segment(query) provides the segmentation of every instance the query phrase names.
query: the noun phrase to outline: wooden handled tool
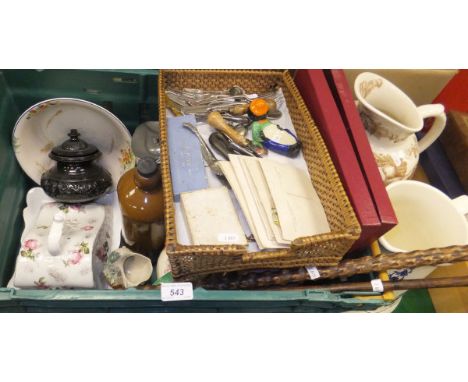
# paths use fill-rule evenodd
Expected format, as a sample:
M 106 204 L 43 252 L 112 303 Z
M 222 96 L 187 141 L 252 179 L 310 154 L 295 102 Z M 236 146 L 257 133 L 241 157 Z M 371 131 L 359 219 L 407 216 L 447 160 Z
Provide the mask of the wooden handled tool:
M 207 121 L 211 126 L 225 134 L 230 138 L 236 143 L 244 147 L 248 147 L 249 143 L 247 139 L 239 133 L 227 123 L 219 112 L 215 111 L 209 113 L 208 116 Z
M 361 258 L 342 261 L 339 265 L 332 267 L 318 267 L 320 277 L 316 280 L 323 279 L 331 279 L 375 272 L 385 271 L 391 269 L 395 269 L 414 268 L 422 266 L 433 266 L 441 264 L 446 264 L 468 260 L 468 246 L 450 246 L 450 247 L 421 250 L 405 253 L 384 254 L 374 257 L 366 256 Z M 214 274 L 209 276 L 202 282 L 202 286 L 208 289 L 253 289 L 274 286 L 282 286 L 294 283 L 298 283 L 311 280 L 306 268 L 301 268 L 265 271 L 261 273 L 244 271 L 245 272 L 234 272 L 230 274 Z
M 383 281 L 382 283 L 384 291 L 404 290 L 415 289 L 437 288 L 458 287 L 464 287 L 468 286 L 468 276 L 462 276 L 460 277 L 452 277 L 429 279 L 418 279 L 394 281 Z M 373 291 L 372 286 L 370 282 L 356 282 L 354 283 L 348 283 L 324 285 L 319 285 L 311 287 L 310 289 L 317 290 L 325 290 L 333 292 L 358 291 Z
M 249 104 L 245 103 L 246 104 L 241 104 L 235 105 L 228 109 L 230 114 L 238 116 L 246 114 L 248 110 Z
M 277 104 L 275 100 L 274 99 L 266 98 L 265 99 L 265 100 L 269 107 L 269 114 L 270 112 L 272 113 L 278 111 Z

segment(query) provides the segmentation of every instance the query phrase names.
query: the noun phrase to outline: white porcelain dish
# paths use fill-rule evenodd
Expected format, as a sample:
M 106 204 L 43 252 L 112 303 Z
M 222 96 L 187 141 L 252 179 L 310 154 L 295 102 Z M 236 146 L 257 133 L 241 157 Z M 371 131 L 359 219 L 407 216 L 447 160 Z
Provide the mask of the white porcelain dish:
M 102 155 L 96 162 L 109 171 L 115 188 L 121 175 L 136 164 L 131 147 L 131 135 L 125 126 L 117 117 L 107 110 L 93 103 L 84 100 L 69 98 L 57 98 L 43 101 L 36 104 L 27 109 L 19 118 L 13 130 L 12 139 L 14 149 L 17 160 L 24 171 L 33 181 L 39 184 L 42 174 L 53 166 L 54 162 L 48 155 L 52 148 L 66 140 L 70 129 L 77 129 L 82 139 L 94 145 L 101 151 Z

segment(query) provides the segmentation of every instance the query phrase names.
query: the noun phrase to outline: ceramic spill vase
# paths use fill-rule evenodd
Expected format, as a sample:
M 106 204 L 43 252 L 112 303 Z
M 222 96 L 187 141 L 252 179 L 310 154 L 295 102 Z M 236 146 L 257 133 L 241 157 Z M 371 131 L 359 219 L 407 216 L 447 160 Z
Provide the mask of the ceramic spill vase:
M 107 281 L 112 288 L 124 288 L 135 287 L 148 280 L 151 276 L 153 269 L 150 259 L 140 254 L 133 252 L 125 247 L 123 247 L 111 252 L 107 258 L 107 262 L 104 267 L 103 273 Z
M 365 72 L 356 77 L 354 88 L 358 101 L 358 108 L 376 161 L 382 178 L 385 184 L 409 178 L 413 175 L 419 160 L 419 154 L 429 147 L 440 135 L 445 127 L 446 119 L 443 105 L 439 104 L 425 105 L 417 107 L 407 95 L 393 84 L 384 78 L 373 73 Z M 418 141 L 416 133 L 422 130 L 425 118 L 434 118 L 434 123 L 427 133 Z
M 76 203 L 88 202 L 96 199 L 110 190 L 112 186 L 112 178 L 108 171 L 93 162 L 101 156 L 101 152 L 93 145 L 79 139 L 79 134 L 76 129 L 72 129 L 68 135 L 70 138 L 61 144 L 53 148 L 49 155 L 49 157 L 57 162 L 55 166 L 42 174 L 41 181 L 41 186 L 47 195 L 59 202 Z
M 155 261 L 164 246 L 165 233 L 164 228 L 164 208 L 161 178 L 160 165 L 155 159 L 146 157 L 139 160 L 136 168 L 130 170 L 123 175 L 119 181 L 117 188 L 118 196 L 123 218 L 123 233 L 124 239 L 128 246 L 137 252 L 145 255 Z

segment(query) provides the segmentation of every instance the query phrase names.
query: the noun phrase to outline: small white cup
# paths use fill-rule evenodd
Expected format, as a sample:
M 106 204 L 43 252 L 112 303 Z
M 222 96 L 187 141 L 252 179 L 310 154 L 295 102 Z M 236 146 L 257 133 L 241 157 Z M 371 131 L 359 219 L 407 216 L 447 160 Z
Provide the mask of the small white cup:
M 452 200 L 446 195 L 434 187 L 421 182 L 409 180 L 393 182 L 386 188 L 398 220 L 398 225 L 379 239 L 380 244 L 387 250 L 393 252 L 404 252 L 457 245 L 468 245 L 468 221 L 466 216 L 468 212 L 468 196 L 464 195 Z

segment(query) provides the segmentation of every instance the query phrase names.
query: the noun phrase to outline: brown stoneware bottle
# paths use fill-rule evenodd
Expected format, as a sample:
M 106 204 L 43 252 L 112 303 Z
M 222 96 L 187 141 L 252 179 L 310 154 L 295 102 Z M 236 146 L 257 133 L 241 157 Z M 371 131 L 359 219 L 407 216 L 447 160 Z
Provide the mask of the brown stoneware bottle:
M 120 179 L 117 188 L 118 196 L 123 218 L 123 235 L 126 243 L 135 251 L 147 256 L 154 262 L 164 246 L 165 233 L 164 226 L 164 209 L 160 167 L 159 163 L 152 158 L 147 157 L 139 160 L 136 167 L 126 172 Z

